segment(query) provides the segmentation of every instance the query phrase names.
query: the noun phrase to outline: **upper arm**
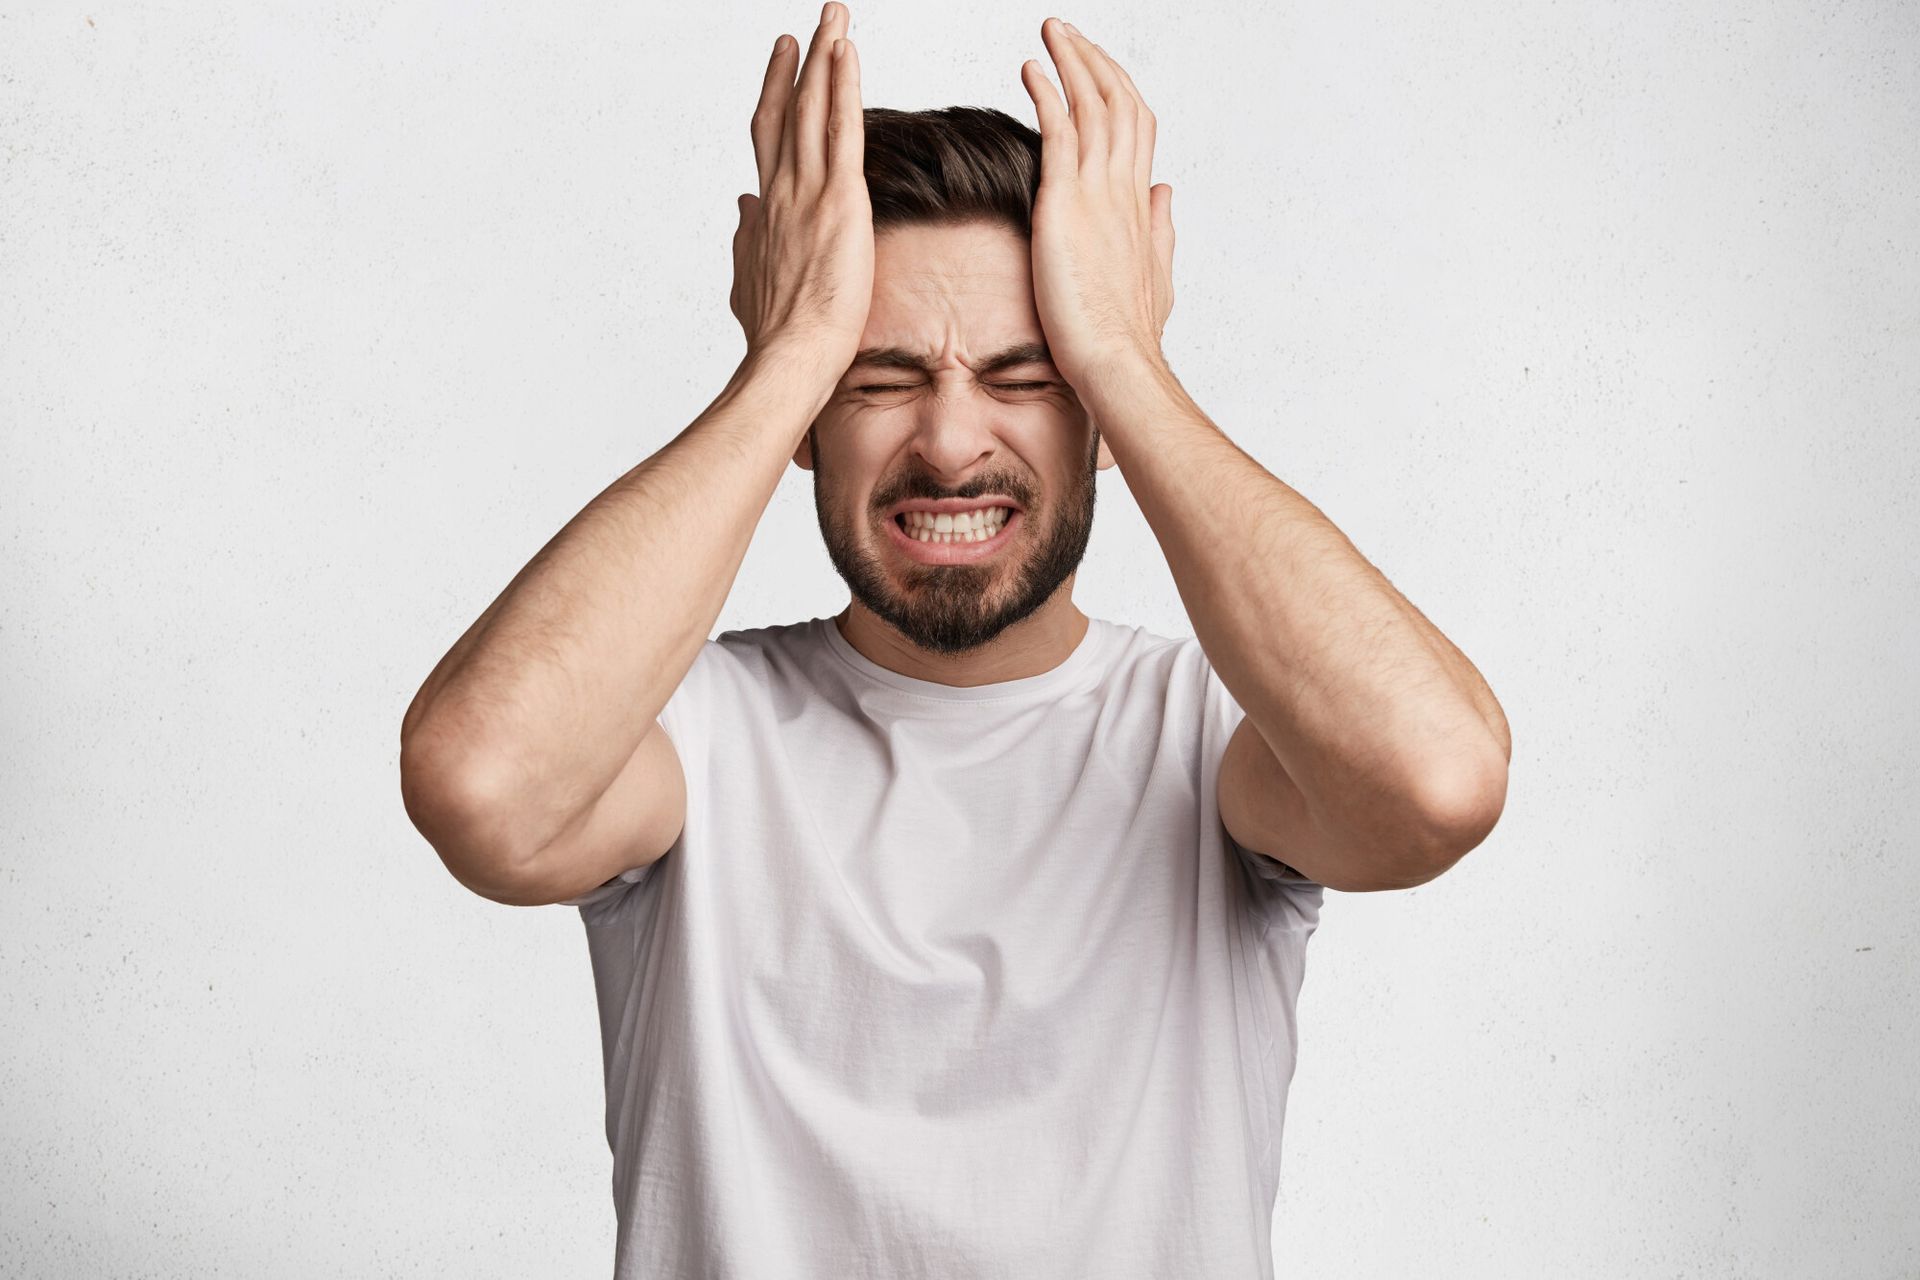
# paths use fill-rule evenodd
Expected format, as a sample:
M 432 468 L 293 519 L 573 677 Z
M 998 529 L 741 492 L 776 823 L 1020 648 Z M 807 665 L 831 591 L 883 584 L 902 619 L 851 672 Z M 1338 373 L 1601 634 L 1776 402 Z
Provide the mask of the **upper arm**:
M 659 860 L 678 840 L 685 822 L 686 780 L 678 752 L 657 719 L 608 788 L 527 862 L 517 876 L 511 896 L 499 899 L 514 905 L 548 905 L 577 898 L 627 872 Z
M 1415 842 L 1383 839 L 1369 844 L 1333 838 L 1313 818 L 1304 796 L 1249 720 L 1243 718 L 1230 737 L 1218 774 L 1218 810 L 1223 824 L 1234 841 L 1249 851 L 1267 856 L 1328 888 L 1351 892 L 1411 887 L 1431 878 Z

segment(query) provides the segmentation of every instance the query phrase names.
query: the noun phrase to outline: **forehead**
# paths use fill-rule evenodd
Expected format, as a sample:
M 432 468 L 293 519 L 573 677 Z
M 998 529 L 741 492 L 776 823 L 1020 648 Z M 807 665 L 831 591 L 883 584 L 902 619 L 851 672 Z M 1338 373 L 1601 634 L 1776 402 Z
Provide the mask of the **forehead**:
M 1042 331 L 1033 296 L 1029 240 L 1010 227 L 981 221 L 945 226 L 911 225 L 889 228 L 876 235 L 874 291 L 861 346 L 906 348 L 937 359 L 972 358 L 1016 343 L 1041 341 Z

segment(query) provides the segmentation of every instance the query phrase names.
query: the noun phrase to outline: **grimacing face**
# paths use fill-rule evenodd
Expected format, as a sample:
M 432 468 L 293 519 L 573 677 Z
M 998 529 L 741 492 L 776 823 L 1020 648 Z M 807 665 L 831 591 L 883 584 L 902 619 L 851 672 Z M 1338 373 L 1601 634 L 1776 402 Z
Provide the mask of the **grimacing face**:
M 927 368 L 855 360 L 799 446 L 793 461 L 813 474 L 817 516 L 830 559 L 857 601 L 923 650 L 951 655 L 979 647 L 1041 608 L 1072 577 L 1089 543 L 1098 471 L 1115 464 L 1074 390 L 1044 356 L 1044 336 L 1033 298 L 1029 241 L 1011 226 L 975 221 L 949 226 L 915 225 L 889 228 L 876 234 L 874 291 L 860 350 L 893 349 L 915 354 Z M 965 564 L 929 564 L 918 560 L 892 525 L 897 504 L 913 499 L 984 498 L 992 494 L 1010 499 L 1017 510 L 995 551 Z M 1039 347 L 1002 367 L 987 369 L 989 358 L 1021 346 Z

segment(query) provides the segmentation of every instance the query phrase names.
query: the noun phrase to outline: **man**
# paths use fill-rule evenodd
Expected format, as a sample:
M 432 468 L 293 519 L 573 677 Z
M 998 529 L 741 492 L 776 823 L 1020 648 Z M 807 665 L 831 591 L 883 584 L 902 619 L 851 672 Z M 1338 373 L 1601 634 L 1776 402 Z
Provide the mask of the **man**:
M 1504 803 L 1509 740 L 1500 708 L 1472 665 L 1305 500 L 1236 448 L 1183 392 L 1158 345 L 1172 299 L 1170 188 L 1148 183 L 1154 121 L 1126 74 L 1096 45 L 1053 18 L 1042 26 L 1066 99 L 1033 61 L 1021 68 L 1041 129 L 989 110 L 863 111 L 846 7 L 828 2 L 796 83 L 797 44 L 777 42 L 752 128 L 762 195 L 742 197 L 732 300 L 749 352 L 725 390 L 691 426 L 597 497 L 524 569 L 429 676 L 402 728 L 408 811 L 462 884 L 505 904 L 577 904 L 585 921 L 600 1000 L 621 1276 L 1229 1277 L 1271 1275 L 1270 1229 L 1304 955 L 1324 889 L 1379 890 L 1429 881 L 1486 836 Z M 812 472 L 821 532 L 852 599 L 836 617 L 708 636 L 787 459 Z M 1165 552 L 1197 637 L 1180 641 L 1081 614 L 1071 587 L 1090 532 L 1096 472 L 1118 464 Z

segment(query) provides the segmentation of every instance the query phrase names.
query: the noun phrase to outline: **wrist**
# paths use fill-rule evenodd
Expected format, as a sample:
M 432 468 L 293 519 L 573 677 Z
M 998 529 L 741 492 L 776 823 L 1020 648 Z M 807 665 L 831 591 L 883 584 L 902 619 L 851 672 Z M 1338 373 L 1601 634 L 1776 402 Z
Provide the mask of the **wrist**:
M 824 345 L 787 340 L 748 348 L 723 394 L 734 400 L 749 400 L 772 409 L 792 408 L 806 415 L 799 427 L 803 432 L 831 398 L 846 365 L 845 360 L 828 352 Z
M 1070 380 L 1083 404 L 1098 415 L 1117 406 L 1137 404 L 1146 399 L 1184 398 L 1184 390 L 1158 347 L 1129 346 L 1109 351 L 1088 359 Z
M 817 386 L 823 394 L 836 385 L 852 358 L 852 348 L 845 344 L 819 339 L 790 336 L 770 339 L 756 345 L 750 345 L 742 360 L 744 367 L 774 371 L 774 376 L 784 377 L 809 386 Z

